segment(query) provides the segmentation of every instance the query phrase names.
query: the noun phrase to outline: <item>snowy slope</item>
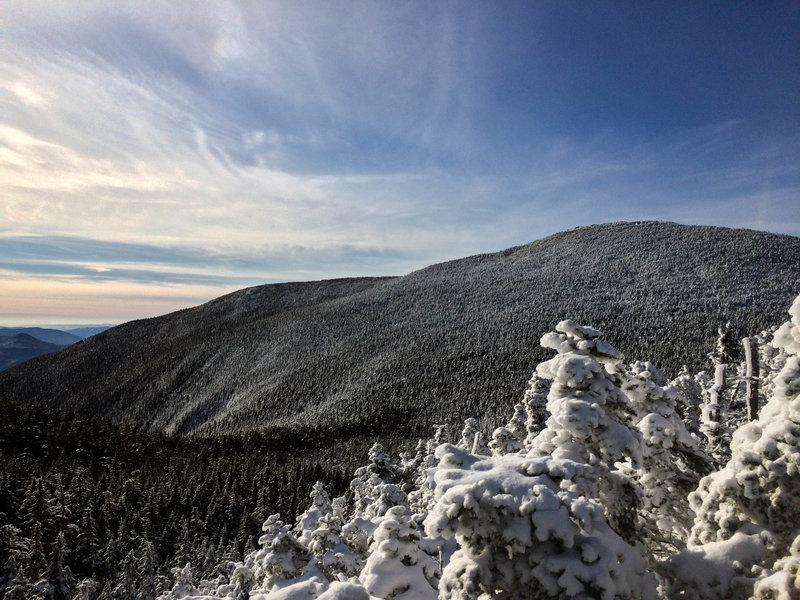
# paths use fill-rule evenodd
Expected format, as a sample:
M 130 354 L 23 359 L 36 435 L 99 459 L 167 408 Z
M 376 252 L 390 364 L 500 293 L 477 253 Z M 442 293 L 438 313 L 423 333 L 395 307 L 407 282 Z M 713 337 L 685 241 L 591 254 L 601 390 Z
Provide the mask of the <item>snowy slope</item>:
M 426 435 L 434 422 L 458 422 L 472 415 L 508 415 L 535 366 L 547 356 L 538 343 L 542 334 L 566 317 L 598 326 L 626 356 L 646 356 L 674 376 L 683 362 L 698 370 L 698 359 L 713 348 L 718 326 L 729 319 L 739 335 L 754 333 L 780 321 L 784 308 L 797 294 L 800 283 L 800 238 L 749 231 L 648 222 L 604 225 L 576 229 L 499 253 L 475 256 L 430 267 L 399 278 L 342 280 L 262 286 L 234 293 L 197 308 L 113 328 L 53 358 L 0 375 L 0 389 L 7 399 L 48 406 L 58 398 L 64 409 L 102 415 L 171 432 L 269 430 L 282 439 L 309 440 L 392 433 L 396 437 Z

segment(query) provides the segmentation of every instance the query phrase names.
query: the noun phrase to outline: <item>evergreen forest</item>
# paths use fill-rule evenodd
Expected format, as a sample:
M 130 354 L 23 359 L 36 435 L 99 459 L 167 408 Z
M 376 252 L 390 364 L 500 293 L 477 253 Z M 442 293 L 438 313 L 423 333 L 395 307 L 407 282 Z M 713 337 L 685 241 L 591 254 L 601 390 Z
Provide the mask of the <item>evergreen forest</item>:
M 707 358 L 711 369 L 694 374 L 685 369 L 671 381 L 652 362 L 628 361 L 597 329 L 565 319 L 539 341 L 553 356 L 538 365 L 506 424 L 494 427 L 469 417 L 459 431 L 441 423 L 430 437 L 396 455 L 375 442 L 362 466 L 347 474 L 347 460 L 319 462 L 312 457 L 323 448 L 275 448 L 275 442 L 258 435 L 177 437 L 23 410 L 15 424 L 5 419 L 2 434 L 2 598 L 211 600 L 350 599 L 697 598 L 794 599 L 800 592 L 800 394 L 800 296 L 782 325 L 738 341 L 724 324 Z M 5 405 L 6 415 L 20 409 Z

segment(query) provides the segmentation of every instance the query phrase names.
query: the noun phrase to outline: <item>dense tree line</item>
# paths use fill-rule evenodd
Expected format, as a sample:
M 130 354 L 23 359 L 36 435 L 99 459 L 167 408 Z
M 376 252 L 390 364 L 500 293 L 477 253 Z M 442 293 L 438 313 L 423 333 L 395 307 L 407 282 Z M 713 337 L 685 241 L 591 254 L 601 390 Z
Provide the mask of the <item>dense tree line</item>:
M 199 575 L 212 576 L 255 547 L 263 520 L 277 510 L 289 516 L 303 510 L 308 491 L 317 479 L 341 490 L 352 462 L 340 459 L 340 466 L 324 465 L 308 454 L 314 449 L 260 434 L 179 438 L 91 420 L 49 415 L 2 403 L 0 412 L 0 487 L 0 597 L 72 598 L 58 587 L 75 591 L 77 584 L 92 585 L 100 598 L 125 597 L 113 591 L 128 569 L 134 597 L 153 597 L 139 591 L 149 586 L 155 590 L 164 585 L 170 568 L 190 561 Z

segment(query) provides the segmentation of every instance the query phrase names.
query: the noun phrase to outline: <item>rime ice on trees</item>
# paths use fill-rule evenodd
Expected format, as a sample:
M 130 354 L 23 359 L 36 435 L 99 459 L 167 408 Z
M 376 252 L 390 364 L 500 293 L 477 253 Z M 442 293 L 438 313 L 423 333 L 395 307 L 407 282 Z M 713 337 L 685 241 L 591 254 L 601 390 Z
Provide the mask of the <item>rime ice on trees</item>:
M 599 339 L 599 331 L 566 321 L 559 324 L 557 332 L 543 336 L 541 345 L 558 350 L 558 356 L 537 368 L 538 375 L 553 380 L 548 399 L 548 426 L 534 439 L 528 457 L 512 454 L 487 458 L 476 456 L 463 448 L 443 444 L 436 450 L 441 462 L 435 477 L 437 502 L 424 524 L 429 535 L 456 539 L 460 547 L 443 571 L 439 598 L 493 598 L 502 590 L 505 598 L 598 596 L 612 598 L 655 598 L 655 582 L 640 549 L 628 544 L 609 526 L 603 506 L 592 499 L 600 497 L 616 502 L 600 478 L 608 477 L 615 463 L 627 459 L 637 466 L 640 461 L 640 437 L 632 428 L 633 412 L 611 369 L 623 358 L 613 347 Z
M 687 550 L 667 560 L 664 571 L 672 590 L 694 597 L 723 596 L 746 599 L 752 593 L 757 579 L 765 579 L 755 587 L 766 597 L 793 598 L 800 596 L 800 580 L 778 575 L 797 564 L 797 539 L 800 529 L 797 518 L 800 513 L 800 296 L 790 308 L 791 319 L 775 332 L 774 343 L 788 354 L 783 368 L 775 379 L 774 391 L 761 412 L 759 419 L 744 425 L 733 434 L 731 448 L 732 456 L 723 469 L 702 479 L 697 491 L 689 496 L 697 516 Z M 688 556 L 694 568 L 717 576 L 699 578 L 688 573 Z M 767 596 L 767 590 L 782 585 L 781 595 Z M 733 554 L 740 558 L 734 565 L 730 559 Z

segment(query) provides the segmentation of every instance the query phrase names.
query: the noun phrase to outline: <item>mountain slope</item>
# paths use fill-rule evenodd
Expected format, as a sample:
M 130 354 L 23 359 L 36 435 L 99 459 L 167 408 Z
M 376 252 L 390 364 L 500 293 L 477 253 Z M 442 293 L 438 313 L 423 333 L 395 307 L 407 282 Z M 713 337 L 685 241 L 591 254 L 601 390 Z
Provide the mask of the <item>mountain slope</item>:
M 702 369 L 704 355 L 713 348 L 717 327 L 729 319 L 740 335 L 754 333 L 778 323 L 800 287 L 800 238 L 742 230 L 647 222 L 592 226 L 568 231 L 519 247 L 435 265 L 399 278 L 340 280 L 260 286 L 243 290 L 192 309 L 112 328 L 54 357 L 41 357 L 0 375 L 0 394 L 11 401 L 50 406 L 176 432 L 266 430 L 287 439 L 334 439 L 388 433 L 401 437 L 428 434 L 430 424 L 484 414 L 494 423 L 507 419 L 535 365 L 549 355 L 539 347 L 539 338 L 565 317 L 596 326 L 631 360 L 650 359 L 674 373 L 684 363 Z
M 0 336 L 0 371 L 13 367 L 35 357 L 55 352 L 66 347 L 65 345 L 58 345 L 45 342 L 25 333 L 18 333 L 11 335 L 4 335 Z

